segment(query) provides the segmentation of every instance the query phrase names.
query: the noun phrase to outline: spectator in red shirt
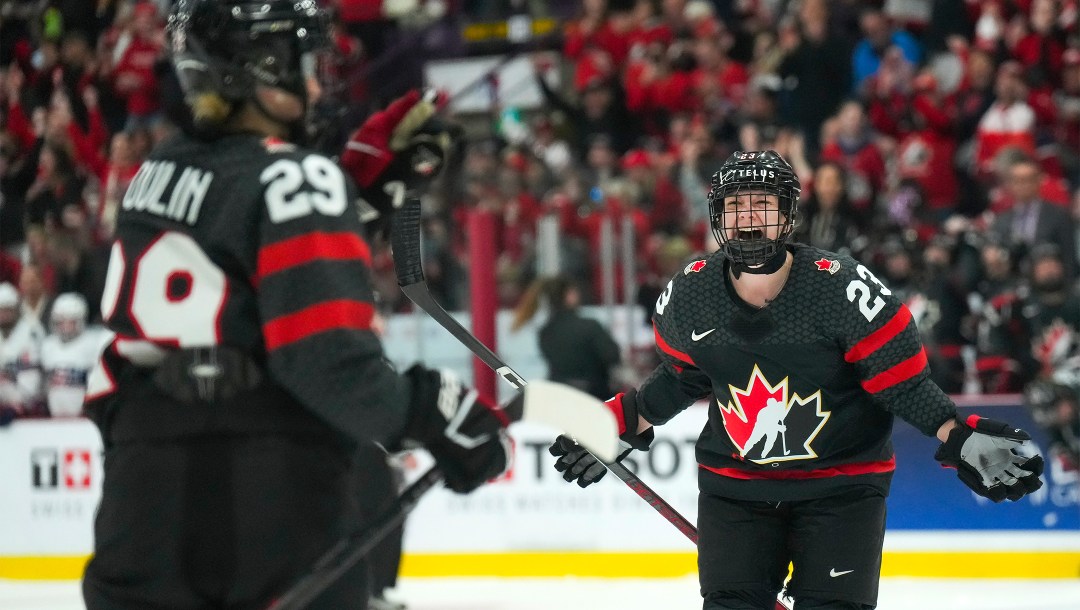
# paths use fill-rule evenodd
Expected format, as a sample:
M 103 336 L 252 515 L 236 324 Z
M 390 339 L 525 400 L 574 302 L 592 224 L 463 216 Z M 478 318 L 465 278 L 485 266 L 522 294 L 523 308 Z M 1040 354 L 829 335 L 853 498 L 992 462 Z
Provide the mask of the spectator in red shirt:
M 1030 16 L 1028 21 L 1031 31 L 1020 39 L 1012 50 L 1012 54 L 1023 66 L 1028 77 L 1028 82 L 1035 88 L 1047 87 L 1052 88 L 1059 84 L 1064 48 L 1059 39 L 1055 26 L 1055 2 L 1051 0 L 1034 0 L 1031 5 Z
M 671 25 L 662 21 L 656 12 L 653 0 L 636 0 L 631 13 L 633 28 L 629 35 L 631 47 L 630 54 L 641 53 L 644 48 L 656 43 L 666 47 L 674 40 L 674 34 Z
M 938 94 L 936 81 L 930 70 L 923 70 L 915 80 L 915 93 L 911 101 L 911 131 L 900 140 L 897 157 L 900 178 L 914 180 L 920 185 L 925 197 L 925 203 L 943 220 L 957 207 L 958 185 L 953 163 L 956 147 L 956 143 L 951 132 L 951 120 L 943 109 L 943 98 Z
M 1028 89 L 1023 79 L 1023 69 L 1017 62 L 1007 62 L 998 69 L 995 84 L 995 100 L 980 120 L 976 134 L 975 165 L 977 171 L 980 175 L 989 176 L 993 171 L 992 163 L 998 152 L 1007 147 L 1017 147 L 1032 155 L 1035 150 L 1034 132 L 1035 124 L 1035 113 L 1026 101 L 1028 94 Z
M 519 265 L 532 253 L 536 230 L 536 222 L 539 215 L 540 204 L 525 188 L 523 172 L 527 165 L 522 158 L 519 163 L 511 160 L 521 154 L 515 152 L 498 171 L 497 189 L 500 205 L 498 209 L 498 228 L 501 234 L 499 241 L 499 259 L 505 258 L 508 264 Z
M 674 235 L 680 235 L 684 233 L 689 220 L 682 194 L 669 177 L 657 169 L 648 152 L 641 149 L 634 149 L 624 154 L 621 164 L 625 176 L 633 186 L 632 193 L 637 207 L 647 212 L 652 229 Z
M 848 180 L 847 189 L 853 208 L 861 214 L 868 214 L 872 212 L 873 203 L 885 184 L 886 172 L 884 160 L 873 139 L 873 132 L 868 126 L 862 104 L 853 100 L 843 103 L 837 117 L 837 132 L 835 138 L 825 144 L 821 156 L 822 160 L 829 160 L 837 162 L 845 168 Z
M 1072 177 L 1074 186 L 1080 185 L 1080 49 L 1073 48 L 1066 51 L 1063 56 L 1062 87 L 1054 93 L 1054 104 L 1057 109 L 1057 121 L 1055 127 L 1055 136 L 1057 155 L 1066 176 Z
M 140 128 L 154 128 L 162 119 L 162 107 L 159 98 L 159 83 L 154 71 L 154 65 L 163 50 L 163 31 L 158 22 L 157 10 L 153 3 L 145 1 L 135 5 L 130 25 L 118 43 L 120 54 L 112 73 L 114 87 L 118 95 L 125 100 L 128 116 L 125 131 Z
M 619 71 L 627 59 L 632 41 L 633 19 L 629 11 L 623 10 L 609 10 L 606 0 L 586 0 L 583 4 L 583 15 L 579 20 L 569 23 L 564 29 L 564 55 L 575 63 L 574 85 L 579 92 L 595 78 L 610 78 Z
M 741 63 L 731 60 L 722 46 L 720 37 L 698 37 L 694 42 L 693 50 L 697 65 L 692 75 L 695 89 L 703 107 L 715 113 L 717 108 L 722 116 L 740 106 L 745 98 L 749 77 L 747 69 Z

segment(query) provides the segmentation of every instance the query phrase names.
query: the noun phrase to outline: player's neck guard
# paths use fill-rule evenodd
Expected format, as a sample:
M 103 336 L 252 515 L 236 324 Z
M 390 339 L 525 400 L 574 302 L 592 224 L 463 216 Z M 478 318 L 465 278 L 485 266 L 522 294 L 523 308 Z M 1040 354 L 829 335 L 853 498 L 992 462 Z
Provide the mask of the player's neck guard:
M 758 275 L 768 275 L 779 271 L 783 266 L 786 260 L 788 249 L 785 247 L 779 249 L 772 257 L 766 260 L 764 264 L 754 267 L 750 267 L 740 262 L 730 261 L 732 273 L 737 280 L 743 272 Z

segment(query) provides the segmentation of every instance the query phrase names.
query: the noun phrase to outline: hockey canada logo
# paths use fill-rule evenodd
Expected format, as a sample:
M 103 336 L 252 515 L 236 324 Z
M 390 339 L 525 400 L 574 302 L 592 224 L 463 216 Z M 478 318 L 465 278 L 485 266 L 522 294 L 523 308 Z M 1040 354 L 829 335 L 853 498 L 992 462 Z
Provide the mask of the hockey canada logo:
M 818 271 L 828 271 L 831 275 L 837 273 L 841 267 L 839 260 L 831 260 L 823 258 L 816 261 L 815 262 Z
M 696 273 L 701 271 L 706 265 L 706 260 L 697 260 L 688 264 L 684 269 L 684 275 L 688 275 L 691 273 Z
M 775 385 L 769 383 L 756 364 L 745 388 L 728 385 L 732 400 L 725 405 L 718 400 L 726 431 L 743 459 L 760 464 L 817 458 L 812 444 L 831 415 L 822 409 L 820 389 L 806 398 L 789 392 L 789 378 L 785 378 Z

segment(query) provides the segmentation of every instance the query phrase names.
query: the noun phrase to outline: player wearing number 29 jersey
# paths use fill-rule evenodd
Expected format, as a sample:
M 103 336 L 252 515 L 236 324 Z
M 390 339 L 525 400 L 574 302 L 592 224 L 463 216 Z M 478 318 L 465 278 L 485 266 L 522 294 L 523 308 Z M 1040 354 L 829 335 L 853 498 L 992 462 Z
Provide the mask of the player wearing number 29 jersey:
M 509 460 L 503 420 L 453 376 L 416 364 L 401 375 L 390 366 L 371 327 L 374 313 L 369 250 L 359 213 L 361 197 L 375 211 L 392 214 L 388 192 L 422 188 L 441 164 L 450 130 L 433 122 L 434 100 L 411 91 L 367 119 L 351 137 L 348 175 L 328 158 L 296 144 L 310 128 L 307 110 L 318 94 L 319 55 L 329 46 L 327 17 L 316 0 L 178 0 L 169 18 L 167 50 L 191 120 L 185 131 L 158 145 L 136 174 L 121 204 L 102 302 L 103 319 L 116 336 L 88 377 L 86 411 L 99 427 L 106 449 L 102 498 L 95 520 L 95 550 L 82 581 L 87 610 L 130 608 L 266 608 L 340 541 L 367 525 L 355 502 L 357 495 L 385 496 L 385 491 L 364 483 L 366 466 L 355 449 L 379 443 L 391 451 L 414 443 L 430 450 L 448 487 L 464 494 L 502 472 Z M 305 608 L 366 608 L 368 577 L 362 560 L 344 577 L 329 583 Z
M 249 134 L 232 135 L 210 142 L 182 134 L 156 148 L 135 176 L 119 212 L 103 305 L 103 316 L 117 337 L 105 356 L 105 375 L 93 378 L 89 392 L 93 398 L 115 390 L 115 377 L 133 367 L 157 367 L 171 348 L 227 346 L 250 359 L 254 370 L 268 371 L 265 380 L 245 379 L 259 400 L 241 401 L 228 410 L 179 411 L 166 404 L 118 411 L 110 423 L 116 436 L 154 434 L 173 436 L 204 432 L 209 424 L 226 431 L 325 429 L 314 413 L 355 437 L 382 438 L 404 425 L 406 392 L 391 390 L 402 379 L 381 359 L 381 346 L 369 326 L 374 312 L 369 276 L 370 252 L 357 211 L 355 187 L 330 159 L 274 138 Z M 357 417 L 354 409 L 377 409 L 377 416 Z M 214 383 L 215 362 L 207 362 L 208 383 Z M 320 341 L 304 341 L 318 334 Z

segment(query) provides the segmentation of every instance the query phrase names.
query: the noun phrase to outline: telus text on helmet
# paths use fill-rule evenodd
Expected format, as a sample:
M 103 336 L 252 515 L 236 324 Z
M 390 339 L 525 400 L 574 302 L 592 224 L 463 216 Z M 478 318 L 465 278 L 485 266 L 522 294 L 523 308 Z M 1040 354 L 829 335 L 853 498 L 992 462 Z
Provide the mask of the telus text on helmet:
M 738 179 L 750 179 L 755 180 L 776 179 L 775 170 L 743 169 L 737 169 L 727 172 L 723 177 L 723 183 Z

